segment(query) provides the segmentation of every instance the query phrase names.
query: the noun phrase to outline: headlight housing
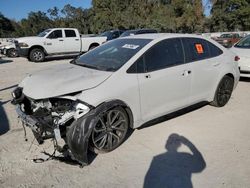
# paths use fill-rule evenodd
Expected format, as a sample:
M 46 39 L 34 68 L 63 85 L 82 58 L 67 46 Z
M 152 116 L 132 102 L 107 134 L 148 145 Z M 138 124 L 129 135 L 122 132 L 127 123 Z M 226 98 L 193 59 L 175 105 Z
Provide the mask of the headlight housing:
M 25 43 L 22 42 L 18 44 L 20 45 L 18 46 L 23 47 L 28 47 L 29 45 Z
M 80 118 L 86 114 L 90 111 L 90 108 L 86 105 L 82 103 L 78 102 L 80 103 L 76 103 L 74 107 L 75 107 L 75 112 L 74 117 L 75 119 L 79 119 Z

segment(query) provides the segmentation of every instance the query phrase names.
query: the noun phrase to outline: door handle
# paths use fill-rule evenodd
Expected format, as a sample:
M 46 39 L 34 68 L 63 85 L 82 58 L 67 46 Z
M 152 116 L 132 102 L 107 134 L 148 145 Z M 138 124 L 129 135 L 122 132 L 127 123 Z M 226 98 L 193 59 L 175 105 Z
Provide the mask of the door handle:
M 146 74 L 145 77 L 146 78 L 148 79 L 152 77 L 151 76 L 150 74 Z
M 185 70 L 182 74 L 182 76 L 187 76 L 193 72 L 190 70 Z
M 61 41 L 65 41 L 62 39 L 58 40 Z
M 79 39 L 75 39 L 75 41 L 79 41 Z

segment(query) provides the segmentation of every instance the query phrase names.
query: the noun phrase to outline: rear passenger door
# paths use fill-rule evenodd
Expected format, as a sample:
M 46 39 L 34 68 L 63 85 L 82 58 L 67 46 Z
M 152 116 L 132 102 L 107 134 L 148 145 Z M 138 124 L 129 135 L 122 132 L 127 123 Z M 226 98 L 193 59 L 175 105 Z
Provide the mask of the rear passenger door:
M 65 52 L 70 53 L 78 53 L 80 52 L 81 44 L 80 36 L 78 36 L 78 33 L 73 29 L 66 29 L 64 30 L 65 36 Z
M 190 104 L 206 100 L 211 97 L 211 93 L 217 80 L 218 74 L 219 76 L 220 62 L 218 57 L 221 53 L 219 47 L 217 50 L 217 47 L 208 41 L 203 39 L 197 38 L 182 38 L 185 54 L 185 61 L 190 64 L 192 72 L 191 92 L 190 97 Z
M 191 78 L 190 72 L 188 64 L 184 64 L 184 55 L 181 40 L 177 38 L 175 39 L 170 39 L 164 40 L 156 44 L 147 51 L 137 62 L 139 87 L 141 100 L 141 115 L 143 120 L 146 121 L 156 118 L 170 112 L 172 112 L 186 106 L 188 102 L 190 92 Z

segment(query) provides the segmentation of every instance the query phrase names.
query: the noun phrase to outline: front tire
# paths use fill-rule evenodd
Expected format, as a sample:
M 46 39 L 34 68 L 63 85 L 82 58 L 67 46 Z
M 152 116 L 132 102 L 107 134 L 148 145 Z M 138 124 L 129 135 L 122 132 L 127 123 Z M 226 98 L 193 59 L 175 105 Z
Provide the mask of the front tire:
M 8 50 L 6 56 L 7 54 L 7 57 L 13 58 L 18 56 L 16 49 L 12 48 Z
M 217 107 L 222 107 L 226 105 L 231 97 L 234 85 L 234 79 L 231 77 L 226 75 L 226 76 L 223 77 L 218 86 L 214 97 L 214 101 L 211 102 L 211 105 Z
M 123 143 L 126 137 L 129 127 L 129 121 L 128 116 L 125 110 L 121 107 L 116 107 L 114 108 L 109 110 L 105 112 L 102 112 L 98 117 L 98 119 L 97 123 L 93 129 L 93 131 L 90 138 L 91 139 L 90 146 L 90 150 L 97 154 L 100 153 L 106 153 L 111 151 L 115 149 Z
M 34 48 L 36 49 L 32 49 L 29 55 L 29 59 L 33 62 L 43 62 L 45 58 L 45 55 L 43 50 L 38 48 Z

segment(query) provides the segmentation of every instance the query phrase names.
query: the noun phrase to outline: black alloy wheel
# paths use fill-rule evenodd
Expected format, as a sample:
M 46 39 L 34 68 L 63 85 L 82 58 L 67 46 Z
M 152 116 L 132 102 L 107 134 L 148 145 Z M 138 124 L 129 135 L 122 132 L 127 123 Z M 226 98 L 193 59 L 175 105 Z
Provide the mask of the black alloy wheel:
M 116 107 L 114 108 L 102 113 L 99 115 L 97 123 L 94 128 L 91 137 L 91 145 L 90 149 L 96 153 L 106 153 L 111 151 L 118 147 L 125 139 L 128 131 L 129 125 L 128 116 L 125 110 L 121 107 Z
M 231 97 L 234 85 L 234 79 L 231 77 L 226 75 L 226 76 L 223 77 L 219 84 L 215 95 L 214 100 L 211 104 L 214 106 L 218 107 L 222 107 L 226 105 Z

